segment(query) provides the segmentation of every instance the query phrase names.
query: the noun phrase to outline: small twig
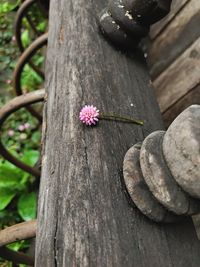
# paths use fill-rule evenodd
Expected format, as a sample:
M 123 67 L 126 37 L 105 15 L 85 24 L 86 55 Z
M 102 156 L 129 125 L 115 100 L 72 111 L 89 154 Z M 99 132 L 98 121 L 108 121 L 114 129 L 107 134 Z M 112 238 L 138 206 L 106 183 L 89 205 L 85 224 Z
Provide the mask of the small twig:
M 17 241 L 22 240 L 28 239 L 32 238 L 36 236 L 36 220 L 34 220 L 30 221 L 21 223 L 8 227 L 3 230 L 0 231 L 0 247 Z
M 101 119 L 108 120 L 113 120 L 123 122 L 130 123 L 139 124 L 137 125 L 142 125 L 144 124 L 143 121 L 137 120 L 130 117 L 117 115 L 116 114 L 102 113 L 99 118 Z

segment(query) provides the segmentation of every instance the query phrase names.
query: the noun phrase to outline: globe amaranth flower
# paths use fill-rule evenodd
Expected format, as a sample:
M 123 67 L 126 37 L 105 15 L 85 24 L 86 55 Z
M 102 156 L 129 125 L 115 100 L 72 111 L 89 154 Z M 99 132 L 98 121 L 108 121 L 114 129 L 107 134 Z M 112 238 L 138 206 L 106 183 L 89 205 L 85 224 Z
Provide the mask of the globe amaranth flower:
M 82 122 L 83 123 L 87 125 L 96 125 L 99 119 L 99 111 L 95 106 L 91 105 L 85 105 L 81 110 L 79 116 L 79 117 Z
M 27 129 L 28 129 L 30 128 L 30 124 L 28 122 L 24 124 L 24 128 Z
M 14 135 L 15 133 L 13 129 L 9 129 L 7 133 L 9 137 L 15 136 Z
M 18 130 L 21 132 L 23 132 L 25 129 L 24 125 L 22 124 L 18 126 Z
M 100 113 L 98 109 L 95 106 L 91 105 L 87 105 L 83 107 L 80 112 L 79 117 L 82 123 L 86 124 L 87 126 L 96 125 L 99 120 L 101 119 L 105 120 L 109 120 L 120 121 L 126 123 L 133 123 L 138 125 L 142 125 L 144 124 L 143 121 L 137 120 L 133 118 L 125 116 L 117 115 L 112 113 L 108 113 L 108 114 L 103 112 Z

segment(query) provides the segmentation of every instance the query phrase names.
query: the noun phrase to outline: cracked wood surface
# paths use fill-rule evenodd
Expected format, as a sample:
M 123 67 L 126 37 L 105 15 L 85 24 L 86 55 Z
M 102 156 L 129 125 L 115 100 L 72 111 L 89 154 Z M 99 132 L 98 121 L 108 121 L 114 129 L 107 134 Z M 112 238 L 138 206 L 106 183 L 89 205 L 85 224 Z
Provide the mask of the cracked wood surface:
M 105 5 L 107 1 L 77 0 L 59 1 L 51 0 L 48 50 L 46 64 L 46 77 L 47 99 L 44 110 L 42 176 L 41 181 L 38 214 L 38 222 L 35 267 L 48 266 L 58 266 L 69 267 L 73 266 L 140 267 L 200 267 L 200 245 L 190 218 L 181 223 L 169 225 L 160 225 L 152 222 L 146 218 L 131 204 L 126 194 L 122 180 L 122 168 L 123 158 L 127 149 L 137 142 L 142 140 L 151 132 L 158 129 L 163 129 L 160 113 L 152 91 L 149 84 L 149 78 L 145 64 L 138 56 L 127 56 L 117 51 L 107 43 L 100 34 L 96 22 L 96 15 Z M 102 111 L 132 116 L 145 121 L 144 126 L 106 121 L 100 121 L 98 126 L 85 128 L 79 121 L 78 117 L 80 109 L 85 104 L 94 104 Z

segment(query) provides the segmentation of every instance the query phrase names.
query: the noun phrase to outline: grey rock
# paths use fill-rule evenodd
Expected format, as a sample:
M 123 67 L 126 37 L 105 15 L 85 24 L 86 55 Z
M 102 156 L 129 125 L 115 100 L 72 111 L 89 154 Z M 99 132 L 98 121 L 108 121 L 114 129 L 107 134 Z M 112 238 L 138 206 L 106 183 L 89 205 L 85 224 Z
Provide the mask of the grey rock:
M 158 222 L 171 222 L 176 220 L 178 218 L 174 214 L 169 212 L 156 200 L 151 192 L 148 188 L 145 182 L 141 171 L 139 157 L 140 159 L 140 149 L 141 145 L 138 143 L 129 149 L 126 154 L 124 160 L 123 166 L 123 170 L 124 180 L 128 191 L 131 198 L 140 211 L 151 219 Z
M 169 127 L 164 137 L 163 144 L 163 152 L 168 166 L 174 178 L 181 187 L 187 192 L 194 197 L 200 198 L 200 105 L 192 105 L 180 114 Z

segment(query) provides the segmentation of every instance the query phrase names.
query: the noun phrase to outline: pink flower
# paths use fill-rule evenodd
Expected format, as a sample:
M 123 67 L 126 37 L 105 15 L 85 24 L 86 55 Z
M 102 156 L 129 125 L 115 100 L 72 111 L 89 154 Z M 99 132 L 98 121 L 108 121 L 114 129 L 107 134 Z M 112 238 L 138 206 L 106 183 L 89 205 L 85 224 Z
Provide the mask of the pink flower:
M 15 36 L 12 36 L 12 42 L 16 42 L 16 40 Z
M 30 124 L 29 123 L 25 123 L 24 126 L 25 130 L 26 129 L 30 128 Z
M 12 81 L 9 79 L 7 80 L 6 81 L 7 84 L 11 84 Z
M 25 130 L 25 126 L 22 124 L 18 126 L 18 130 L 22 132 L 23 131 Z
M 10 129 L 9 129 L 7 133 L 9 137 L 12 137 L 14 134 L 14 130 Z
M 81 110 L 79 116 L 80 119 L 84 124 L 89 125 L 96 125 L 96 123 L 97 123 L 99 119 L 98 120 L 99 116 L 99 111 L 95 106 L 91 105 L 85 105 Z

